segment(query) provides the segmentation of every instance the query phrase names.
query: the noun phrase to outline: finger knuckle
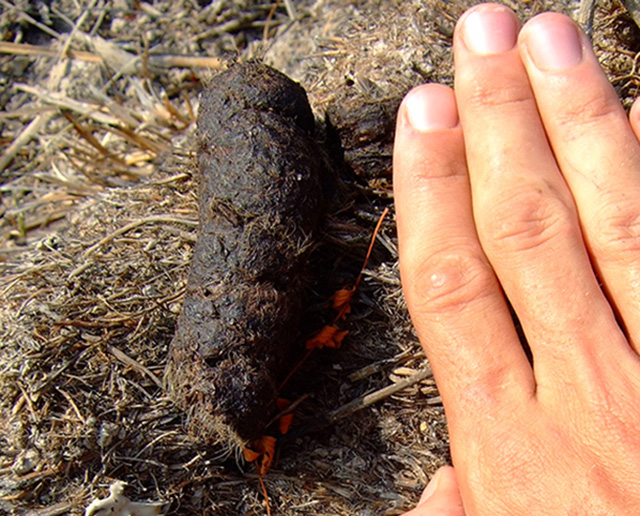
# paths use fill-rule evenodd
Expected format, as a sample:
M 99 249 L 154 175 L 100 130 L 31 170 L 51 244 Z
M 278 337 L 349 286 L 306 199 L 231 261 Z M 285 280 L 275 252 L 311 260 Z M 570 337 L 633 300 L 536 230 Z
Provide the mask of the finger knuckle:
M 604 95 L 600 95 L 584 99 L 575 99 L 565 105 L 563 109 L 558 112 L 555 117 L 556 122 L 560 128 L 568 128 L 573 131 L 569 135 L 569 139 L 575 138 L 596 126 L 600 125 L 608 131 L 610 126 L 607 122 L 612 116 L 619 116 L 620 106 L 617 99 Z M 579 131 L 578 135 L 575 131 Z
M 487 245 L 493 248 L 498 252 L 519 253 L 526 251 L 539 249 L 551 241 L 558 239 L 564 240 L 572 236 L 577 229 L 577 223 L 571 207 L 567 206 L 562 200 L 556 197 L 547 195 L 535 190 L 531 190 L 524 193 L 511 196 L 495 205 L 490 216 L 481 224 L 488 239 Z
M 502 84 L 497 87 L 494 81 L 478 81 L 473 84 L 466 100 L 468 106 L 474 109 L 484 110 L 489 109 L 495 114 L 496 108 L 506 108 L 514 105 L 516 109 L 520 109 L 523 104 L 532 104 L 534 101 L 529 87 L 520 83 L 508 84 Z
M 422 316 L 434 316 L 438 314 L 462 311 L 467 305 L 480 298 L 489 294 L 495 286 L 495 279 L 492 271 L 485 258 L 477 253 L 452 250 L 448 249 L 431 254 L 428 258 L 415 267 L 416 273 L 412 281 L 404 287 L 409 293 L 408 297 L 409 305 L 413 313 Z
M 622 204 L 617 203 L 607 205 L 615 207 L 607 213 L 600 216 L 596 224 L 596 228 L 589 236 L 589 241 L 592 253 L 600 260 L 608 263 L 615 262 L 625 264 L 637 263 L 640 252 L 640 211 L 637 206 L 631 203 Z

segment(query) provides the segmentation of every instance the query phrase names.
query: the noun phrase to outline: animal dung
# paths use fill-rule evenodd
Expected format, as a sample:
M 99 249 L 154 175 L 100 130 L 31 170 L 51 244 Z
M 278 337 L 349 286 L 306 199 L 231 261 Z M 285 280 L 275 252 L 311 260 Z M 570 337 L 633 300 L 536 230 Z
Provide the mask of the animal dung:
M 207 442 L 241 446 L 262 436 L 268 423 L 275 416 L 278 384 L 293 366 L 294 349 L 302 349 L 299 324 L 303 313 L 303 298 L 308 276 L 307 258 L 314 241 L 324 208 L 323 187 L 329 167 L 324 149 L 314 138 L 315 120 L 303 88 L 276 70 L 260 63 L 252 62 L 234 65 L 217 75 L 202 94 L 197 121 L 199 181 L 199 230 L 190 269 L 183 307 L 171 345 L 165 377 L 169 391 L 178 405 L 187 412 L 190 431 Z

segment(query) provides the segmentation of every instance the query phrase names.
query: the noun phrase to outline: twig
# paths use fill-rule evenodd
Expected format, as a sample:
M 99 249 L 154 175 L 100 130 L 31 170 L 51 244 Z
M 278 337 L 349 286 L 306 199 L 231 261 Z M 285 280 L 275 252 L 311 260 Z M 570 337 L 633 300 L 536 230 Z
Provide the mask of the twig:
M 264 484 L 263 476 L 260 471 L 260 468 L 256 462 L 256 467 L 258 478 L 262 491 L 264 497 L 267 516 L 271 516 L 271 512 L 269 499 L 268 494 L 265 483 Z
M 0 157 L 0 172 L 2 172 L 11 162 L 18 153 L 22 147 L 38 134 L 41 128 L 45 126 L 52 117 L 54 113 L 46 113 L 35 117 L 23 130 L 20 134 Z
M 591 39 L 592 35 L 593 24 L 595 9 L 595 0 L 581 0 L 578 15 L 578 22 L 583 29 L 587 36 Z
M 167 150 L 167 146 L 153 141 L 125 127 L 110 127 L 105 129 L 126 139 L 127 139 L 136 146 L 157 155 Z
M 103 2 L 101 8 L 100 6 L 100 11 L 91 29 L 88 33 L 90 37 L 94 37 L 102 24 L 107 14 L 107 11 L 111 9 L 108 2 Z
M 640 0 L 623 0 L 623 3 L 631 16 L 638 27 L 640 27 Z
M 382 214 L 379 218 L 373 233 L 367 253 L 364 260 L 363 265 L 354 285 L 354 290 L 357 289 L 360 283 L 365 269 L 368 263 L 370 257 L 379 232 L 383 222 L 386 216 L 389 212 L 389 208 L 385 207 Z
M 367 407 L 392 395 L 433 376 L 431 368 L 427 366 L 413 375 L 403 380 L 383 388 L 379 390 L 357 398 L 322 417 L 317 418 L 301 426 L 294 428 L 284 436 L 280 438 L 280 442 L 289 441 L 311 432 L 316 432 L 334 424 L 340 420 L 350 416 L 362 409 Z
M 151 371 L 143 365 L 127 355 L 125 353 L 114 346 L 109 346 L 109 351 L 119 360 L 125 364 L 132 367 L 138 371 L 148 376 L 156 385 L 159 389 L 163 389 L 163 385 L 160 379 Z
M 79 27 L 83 24 L 87 17 L 91 9 L 94 7 L 96 0 L 89 0 L 84 10 L 81 15 L 74 24 L 71 32 L 67 38 L 59 55 L 66 55 L 72 42 L 74 37 L 79 31 Z
M 70 58 L 89 62 L 105 64 L 105 60 L 101 56 L 91 52 L 69 49 L 62 53 L 60 51 L 53 48 L 22 43 L 4 42 L 0 42 L 0 53 L 4 53 L 18 55 Z M 220 69 L 224 67 L 224 61 L 216 57 L 200 56 L 166 55 L 149 54 L 148 59 L 148 65 L 151 67 L 168 68 L 178 67 L 187 68 L 201 68 Z M 138 57 L 132 56 L 131 60 L 136 60 Z M 137 70 L 133 67 L 129 71 L 133 72 Z
M 389 360 L 383 360 L 378 362 L 372 363 L 352 373 L 348 376 L 348 380 L 355 383 L 372 375 L 380 371 L 384 365 Z
M 52 37 L 56 39 L 60 39 L 60 34 L 55 31 L 49 27 L 36 20 L 20 9 L 16 6 L 5 0 L 0 0 L 0 4 L 1 4 L 10 9 L 14 9 L 18 14 L 22 18 L 35 26 Z
M 186 119 L 171 103 L 168 97 L 164 96 L 163 98 L 165 107 L 170 114 L 183 124 L 185 129 L 190 124 L 190 120 Z
M 185 90 L 182 90 L 181 93 L 186 105 L 188 113 L 189 113 L 189 117 L 192 123 L 196 123 L 196 116 L 192 105 L 188 95 Z
M 16 382 L 17 385 L 22 394 L 22 398 L 25 401 L 31 415 L 33 421 L 39 421 L 31 399 L 30 397 L 20 382 Z M 13 410 L 17 412 L 21 408 L 15 408 L 19 406 L 17 403 Z
M 297 16 L 297 13 L 293 0 L 284 0 L 284 2 L 285 8 L 290 19 L 292 21 L 296 20 Z
M 39 87 L 20 83 L 16 83 L 14 86 L 17 90 L 26 92 L 37 96 L 40 100 L 81 114 L 97 122 L 109 125 L 119 125 L 121 121 L 117 118 L 100 111 L 100 106 L 78 101 L 65 96 L 59 93 L 51 92 Z M 52 112 L 49 116 L 53 116 Z
M 177 67 L 192 68 L 201 68 L 222 69 L 224 65 L 221 59 L 213 57 L 187 56 L 173 55 L 158 55 L 150 54 L 148 61 L 150 66 L 153 66 L 165 68 Z
M 270 27 L 270 23 L 280 3 L 280 0 L 276 0 L 269 12 L 267 17 L 265 23 L 263 31 L 263 42 L 266 42 L 268 40 Z
M 128 232 L 129 231 L 145 224 L 162 223 L 178 223 L 187 225 L 191 227 L 198 227 L 198 222 L 194 220 L 180 218 L 169 215 L 153 215 L 130 223 L 108 235 L 84 251 L 83 258 L 85 259 L 97 249 L 117 237 Z
M 69 394 L 61 388 L 55 386 L 55 389 L 63 395 L 67 400 L 71 406 L 78 418 L 82 423 L 84 425 L 86 425 L 86 418 L 84 418 L 77 405 L 74 401 L 70 394 Z
M 62 113 L 68 121 L 72 124 L 74 128 L 81 138 L 83 138 L 103 156 L 116 162 L 123 166 L 126 166 L 125 162 L 118 156 L 112 153 L 100 143 L 90 131 L 85 128 L 77 121 L 73 117 L 69 112 L 66 111 Z
M 169 177 L 156 180 L 151 183 L 157 185 L 164 185 L 169 183 L 182 181 L 191 178 L 192 174 L 185 172 L 181 172 Z
M 0 53 L 4 53 L 16 55 L 26 55 L 35 57 L 39 56 L 50 57 L 56 57 L 61 53 L 54 49 L 46 47 L 22 43 L 4 42 L 0 42 Z M 84 51 L 79 51 L 70 49 L 62 57 L 76 59 L 88 62 L 102 63 L 102 59 L 98 56 L 92 53 Z
M 148 449 L 153 447 L 153 445 L 169 436 L 180 435 L 180 432 L 173 430 L 175 431 L 170 431 L 164 432 L 156 437 L 148 443 L 142 448 L 140 450 L 136 455 L 131 458 L 137 459 Z
M 405 379 L 374 392 L 360 397 L 327 414 L 327 420 L 329 424 L 333 424 L 341 419 L 349 416 L 360 410 L 386 398 L 402 390 L 418 383 L 428 378 L 432 377 L 432 372 L 430 367 L 426 367 L 409 377 Z
M 253 14 L 246 15 L 236 18 L 230 20 L 206 31 L 202 32 L 195 37 L 195 41 L 216 37 L 222 34 L 229 33 L 233 33 L 241 29 L 250 24 L 260 16 L 260 13 L 251 13 Z
M 291 403 L 272 418 L 266 426 L 265 428 L 267 428 L 277 421 L 283 416 L 293 412 L 303 401 L 307 399 L 311 395 L 308 393 L 303 395 L 295 401 Z

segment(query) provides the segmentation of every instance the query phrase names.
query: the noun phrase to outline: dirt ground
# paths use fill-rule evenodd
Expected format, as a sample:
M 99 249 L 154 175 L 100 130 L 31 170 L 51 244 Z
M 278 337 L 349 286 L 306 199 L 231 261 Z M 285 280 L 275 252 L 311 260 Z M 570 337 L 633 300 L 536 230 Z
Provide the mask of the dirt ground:
M 452 82 L 451 37 L 456 18 L 474 1 L 292 0 L 267 4 L 249 0 L 59 1 L 0 0 L 0 365 L 0 514 L 41 515 L 80 514 L 116 480 L 127 482 L 126 495 L 133 499 L 165 502 L 167 514 L 267 514 L 255 467 L 224 446 L 205 445 L 185 430 L 185 415 L 173 405 L 162 386 L 168 349 L 181 306 L 197 228 L 194 123 L 199 91 L 231 60 L 261 59 L 288 74 L 306 89 L 320 128 L 338 136 L 348 167 L 340 179 L 343 194 L 331 209 L 310 262 L 316 271 L 308 297 L 308 336 L 317 331 L 328 318 L 327 300 L 333 291 L 355 281 L 376 223 L 385 206 L 393 210 L 390 170 L 394 113 L 405 92 L 424 81 Z M 393 213 L 384 222 L 347 324 L 349 333 L 340 350 L 318 350 L 289 383 L 287 396 L 299 401 L 290 435 L 279 441 L 274 466 L 265 478 L 272 514 L 394 515 L 411 508 L 431 474 L 448 460 L 448 437 L 440 397 L 430 376 L 358 411 L 348 410 L 348 403 L 429 369 L 409 322 L 400 287 Z M 639 91 L 640 31 L 618 0 L 596 1 L 592 35 L 598 55 L 627 108 Z M 578 3 L 541 0 L 505 1 L 525 19 L 548 8 L 578 16 Z

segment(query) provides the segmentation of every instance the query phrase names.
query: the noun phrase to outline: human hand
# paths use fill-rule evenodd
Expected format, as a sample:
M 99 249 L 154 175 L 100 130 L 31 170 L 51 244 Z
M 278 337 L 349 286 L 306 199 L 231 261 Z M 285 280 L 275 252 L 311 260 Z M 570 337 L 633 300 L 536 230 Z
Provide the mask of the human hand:
M 640 106 L 636 102 L 628 119 L 584 35 L 569 18 L 552 12 L 535 17 L 521 28 L 516 16 L 504 6 L 485 4 L 467 11 L 458 24 L 454 37 L 455 91 L 441 85 L 424 85 L 409 92 L 399 111 L 394 158 L 394 178 L 402 281 L 412 320 L 431 363 L 447 414 L 454 468 L 441 471 L 431 496 L 409 513 L 413 516 L 517 516 L 532 515 L 637 516 L 640 512 L 640 190 Z M 531 366 L 520 343 L 506 299 L 519 318 L 534 358 Z

